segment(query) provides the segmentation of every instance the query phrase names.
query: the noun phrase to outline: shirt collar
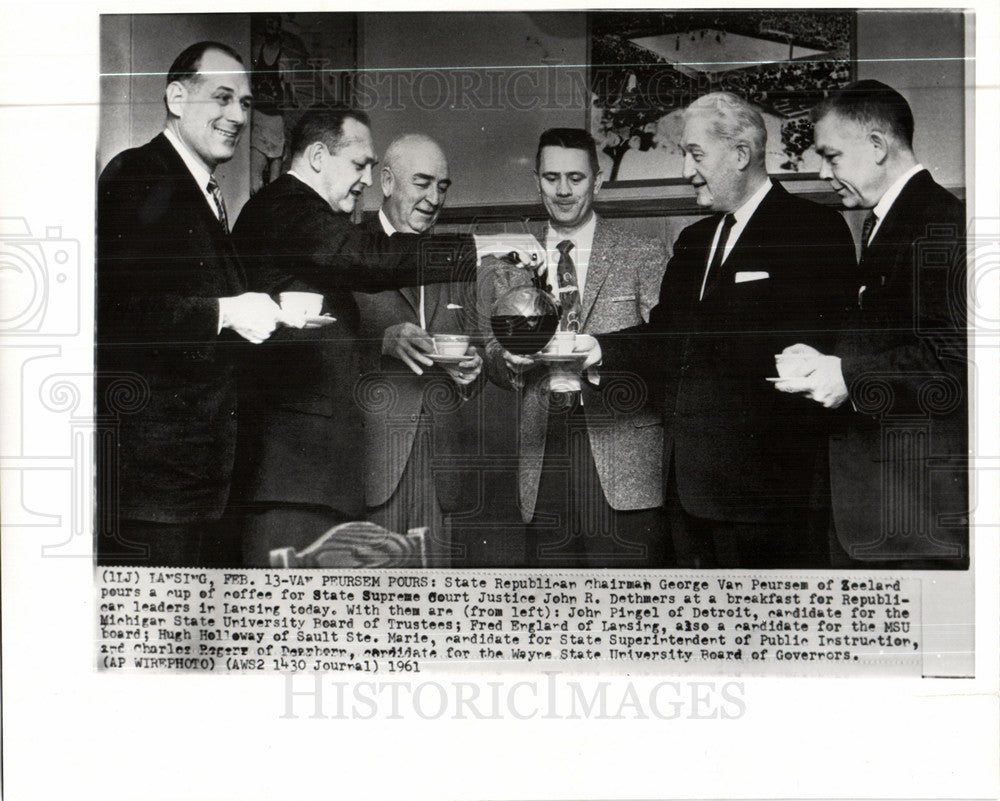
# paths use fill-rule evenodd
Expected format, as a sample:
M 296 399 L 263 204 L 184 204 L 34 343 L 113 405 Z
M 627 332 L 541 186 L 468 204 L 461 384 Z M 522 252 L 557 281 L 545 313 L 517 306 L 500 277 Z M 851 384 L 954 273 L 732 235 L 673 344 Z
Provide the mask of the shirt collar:
M 392 224 L 381 207 L 378 211 L 378 218 L 383 230 L 387 236 L 391 236 L 397 232 L 397 230 Z
M 554 250 L 556 245 L 560 242 L 566 240 L 573 242 L 576 251 L 591 251 L 594 234 L 596 227 L 597 217 L 596 213 L 591 213 L 590 219 L 578 228 L 570 235 L 566 236 L 558 234 L 549 222 L 546 234 L 546 246 L 548 250 Z
M 207 191 L 208 184 L 212 176 L 212 174 L 194 155 L 180 139 L 169 127 L 164 130 L 164 135 L 181 157 L 191 174 L 203 192 Z
M 768 177 L 761 185 L 747 200 L 744 204 L 732 213 L 738 225 L 743 226 L 753 215 L 765 197 L 772 187 L 772 181 Z
M 892 184 L 872 210 L 876 217 L 879 221 L 883 220 L 906 184 L 914 175 L 925 168 L 919 163 L 912 167 L 902 175 Z

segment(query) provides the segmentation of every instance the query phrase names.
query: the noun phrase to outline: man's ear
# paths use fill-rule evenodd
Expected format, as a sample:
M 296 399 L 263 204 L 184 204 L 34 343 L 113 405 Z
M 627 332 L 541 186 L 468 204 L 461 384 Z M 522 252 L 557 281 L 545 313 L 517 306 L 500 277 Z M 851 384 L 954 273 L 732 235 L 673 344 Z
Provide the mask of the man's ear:
M 318 173 L 322 172 L 323 166 L 323 159 L 328 152 L 326 147 L 321 141 L 315 141 L 308 146 L 305 151 L 306 161 L 314 172 Z
M 887 135 L 881 131 L 873 130 L 868 135 L 867 140 L 873 150 L 876 164 L 883 164 L 889 153 L 889 141 Z
M 177 117 L 181 117 L 184 105 L 188 95 L 188 89 L 182 81 L 173 81 L 166 87 L 165 96 L 167 108 L 170 114 Z
M 742 170 L 747 168 L 751 161 L 751 149 L 749 144 L 744 141 L 737 141 L 733 149 L 736 155 L 736 160 L 737 168 Z
M 593 195 L 597 195 L 600 190 L 604 179 L 602 170 L 598 170 L 595 176 L 595 180 L 594 184 Z
M 382 193 L 384 197 L 390 197 L 394 188 L 395 178 L 390 166 L 383 166 L 380 172 L 380 184 Z

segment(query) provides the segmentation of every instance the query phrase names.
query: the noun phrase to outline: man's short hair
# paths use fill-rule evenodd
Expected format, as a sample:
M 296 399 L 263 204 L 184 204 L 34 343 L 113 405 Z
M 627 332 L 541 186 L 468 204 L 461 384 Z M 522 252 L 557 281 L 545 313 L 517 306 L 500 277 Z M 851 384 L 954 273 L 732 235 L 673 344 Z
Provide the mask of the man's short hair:
M 551 146 L 583 150 L 587 153 L 589 163 L 594 177 L 600 170 L 595 140 L 586 130 L 575 128 L 551 128 L 541 134 L 536 155 L 536 173 L 540 167 L 541 155 L 543 148 Z
M 713 92 L 700 97 L 691 103 L 684 111 L 685 122 L 691 117 L 696 115 L 708 118 L 711 124 L 711 132 L 715 137 L 728 141 L 733 144 L 744 143 L 750 147 L 753 160 L 763 163 L 766 158 L 767 133 L 765 123 L 760 109 L 748 101 L 730 92 Z
M 244 62 L 240 54 L 228 45 L 214 41 L 201 41 L 190 46 L 177 56 L 169 69 L 166 81 L 167 85 L 176 81 L 189 82 L 197 77 L 204 54 L 212 49 L 223 53 L 245 66 Z
M 888 133 L 911 150 L 915 124 L 911 109 L 905 98 L 893 88 L 877 80 L 862 80 L 850 84 L 834 93 L 811 111 L 811 119 L 815 124 L 831 113 L 864 126 Z
M 291 136 L 291 152 L 293 156 L 301 154 L 308 146 L 317 141 L 322 143 L 331 154 L 336 153 L 343 141 L 343 127 L 345 120 L 352 119 L 367 127 L 371 128 L 370 117 L 363 111 L 344 107 L 331 109 L 327 108 L 307 110 L 294 126 Z

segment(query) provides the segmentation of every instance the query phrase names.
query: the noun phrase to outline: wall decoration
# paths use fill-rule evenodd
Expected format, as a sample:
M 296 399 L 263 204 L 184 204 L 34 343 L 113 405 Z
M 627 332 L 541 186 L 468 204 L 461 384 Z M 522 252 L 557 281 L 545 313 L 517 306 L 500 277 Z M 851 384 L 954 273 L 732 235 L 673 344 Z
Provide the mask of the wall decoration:
M 812 126 L 807 112 L 830 90 L 848 84 L 855 75 L 855 13 L 850 11 L 772 11 L 594 12 L 589 15 L 591 112 L 590 129 L 598 142 L 604 175 L 612 185 L 627 186 L 677 182 L 681 177 L 683 154 L 679 145 L 682 109 L 696 98 L 711 91 L 726 90 L 740 95 L 761 107 L 768 130 L 767 168 L 771 173 L 797 176 L 817 173 L 820 159 L 812 148 Z

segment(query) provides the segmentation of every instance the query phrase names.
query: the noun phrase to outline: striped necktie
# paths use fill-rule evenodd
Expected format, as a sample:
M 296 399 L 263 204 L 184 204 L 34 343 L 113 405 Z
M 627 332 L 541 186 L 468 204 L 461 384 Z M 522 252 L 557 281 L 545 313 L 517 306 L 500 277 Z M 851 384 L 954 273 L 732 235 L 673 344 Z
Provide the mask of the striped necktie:
M 870 210 L 863 223 L 861 239 L 861 259 L 863 260 L 869 245 L 869 240 L 871 239 L 872 233 L 878 221 L 878 218 L 873 211 Z
M 228 235 L 230 232 L 224 199 L 219 185 L 213 175 L 210 179 L 207 187 L 212 196 L 215 203 L 218 214 L 218 218 L 224 233 Z

